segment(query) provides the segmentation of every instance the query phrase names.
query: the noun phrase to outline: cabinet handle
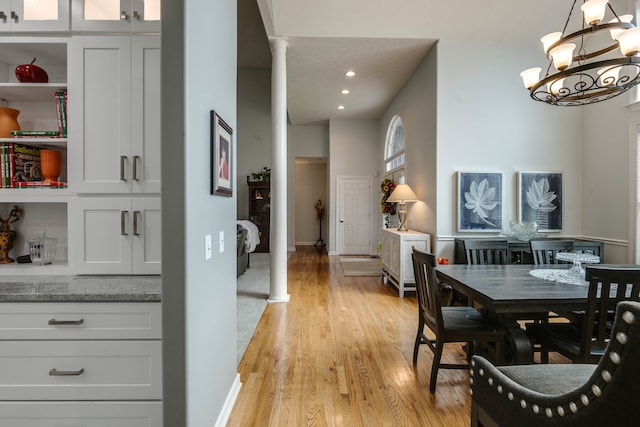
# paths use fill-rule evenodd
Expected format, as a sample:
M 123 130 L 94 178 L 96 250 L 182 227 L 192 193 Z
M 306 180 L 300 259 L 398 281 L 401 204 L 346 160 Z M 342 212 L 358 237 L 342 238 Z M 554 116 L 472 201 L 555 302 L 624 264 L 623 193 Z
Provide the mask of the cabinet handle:
M 127 11 L 121 11 L 121 15 L 120 19 L 123 20 L 128 20 L 128 16 L 126 12 Z
M 7 15 L 3 12 L 5 11 L 0 11 L 0 20 L 3 20 L 1 21 L 6 22 Z
M 50 325 L 81 325 L 85 322 L 84 321 L 83 319 L 75 320 L 57 320 L 53 318 L 48 321 L 49 326 Z
M 125 211 L 121 211 L 121 235 L 123 235 L 125 236 L 129 234 L 126 231 L 126 217 L 128 213 L 128 211 L 124 210 Z
M 140 13 L 137 11 L 133 11 L 133 18 L 139 21 L 143 20 L 141 18 L 141 17 Z
M 83 374 L 84 372 L 84 368 L 74 371 L 68 371 L 58 370 L 54 368 L 49 371 L 49 376 L 78 376 Z
M 140 215 L 140 211 L 137 211 L 137 210 L 133 212 L 133 235 L 138 236 L 140 235 L 138 228 L 138 219 Z
M 123 181 L 127 181 L 125 174 L 125 168 L 127 157 L 128 156 L 121 155 L 120 158 L 120 180 Z
M 133 180 L 137 181 L 139 180 L 138 175 L 138 167 L 137 167 L 140 160 L 140 156 L 136 155 L 134 155 L 133 158 Z
M 11 19 L 13 19 L 15 23 L 18 23 L 18 16 L 15 11 L 11 11 Z

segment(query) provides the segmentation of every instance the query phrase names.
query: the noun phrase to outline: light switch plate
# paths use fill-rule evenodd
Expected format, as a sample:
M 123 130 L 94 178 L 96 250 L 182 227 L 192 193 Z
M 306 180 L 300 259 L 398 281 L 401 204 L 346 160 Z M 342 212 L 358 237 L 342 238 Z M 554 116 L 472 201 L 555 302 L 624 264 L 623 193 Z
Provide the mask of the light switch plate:
M 222 253 L 224 252 L 224 231 L 220 231 L 219 234 L 219 252 Z
M 211 235 L 205 235 L 205 260 L 211 259 L 212 255 L 212 239 Z

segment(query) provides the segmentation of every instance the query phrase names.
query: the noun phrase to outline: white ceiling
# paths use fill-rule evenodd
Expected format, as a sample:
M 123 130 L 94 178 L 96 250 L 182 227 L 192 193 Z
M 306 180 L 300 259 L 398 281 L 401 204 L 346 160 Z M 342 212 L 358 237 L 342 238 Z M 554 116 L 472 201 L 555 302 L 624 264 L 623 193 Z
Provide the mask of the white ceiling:
M 287 104 L 290 123 L 294 125 L 326 123 L 330 118 L 378 118 L 414 71 L 434 44 L 434 40 L 421 39 L 375 38 L 295 38 L 288 38 L 287 60 Z M 271 56 L 261 17 L 255 0 L 238 0 L 238 67 L 248 67 L 271 68 Z M 357 73 L 356 77 L 349 79 L 343 74 L 350 68 Z M 348 95 L 343 95 L 339 92 L 346 87 L 352 92 Z M 338 110 L 337 105 L 345 105 L 345 110 Z

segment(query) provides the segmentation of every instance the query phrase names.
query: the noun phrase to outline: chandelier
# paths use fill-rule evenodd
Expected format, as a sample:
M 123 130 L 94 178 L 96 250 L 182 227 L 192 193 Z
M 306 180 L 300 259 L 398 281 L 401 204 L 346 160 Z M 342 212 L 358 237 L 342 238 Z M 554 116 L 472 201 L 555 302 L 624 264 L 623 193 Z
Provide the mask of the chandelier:
M 612 98 L 628 90 L 640 82 L 640 27 L 635 27 L 631 22 L 633 15 L 618 15 L 607 0 L 589 0 L 584 2 L 580 8 L 584 16 L 578 29 L 570 33 L 566 33 L 578 0 L 574 0 L 562 32 L 553 32 L 541 38 L 545 54 L 549 60 L 546 74 L 540 79 L 541 67 L 529 68 L 521 73 L 524 85 L 530 92 L 530 96 L 535 100 L 558 106 L 576 106 L 589 104 Z M 612 17 L 604 18 L 607 10 L 611 12 Z

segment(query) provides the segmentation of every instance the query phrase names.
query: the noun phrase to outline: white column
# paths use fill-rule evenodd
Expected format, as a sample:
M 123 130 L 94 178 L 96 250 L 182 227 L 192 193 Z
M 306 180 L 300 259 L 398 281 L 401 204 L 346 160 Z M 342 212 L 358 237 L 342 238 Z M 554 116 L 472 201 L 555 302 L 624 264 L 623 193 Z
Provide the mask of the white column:
M 272 162 L 271 173 L 270 250 L 271 262 L 270 271 L 270 289 L 269 302 L 288 302 L 290 296 L 287 292 L 287 148 L 286 60 L 287 40 L 280 38 L 275 38 L 270 40 L 272 55 L 272 83 L 271 92 L 272 136 Z

